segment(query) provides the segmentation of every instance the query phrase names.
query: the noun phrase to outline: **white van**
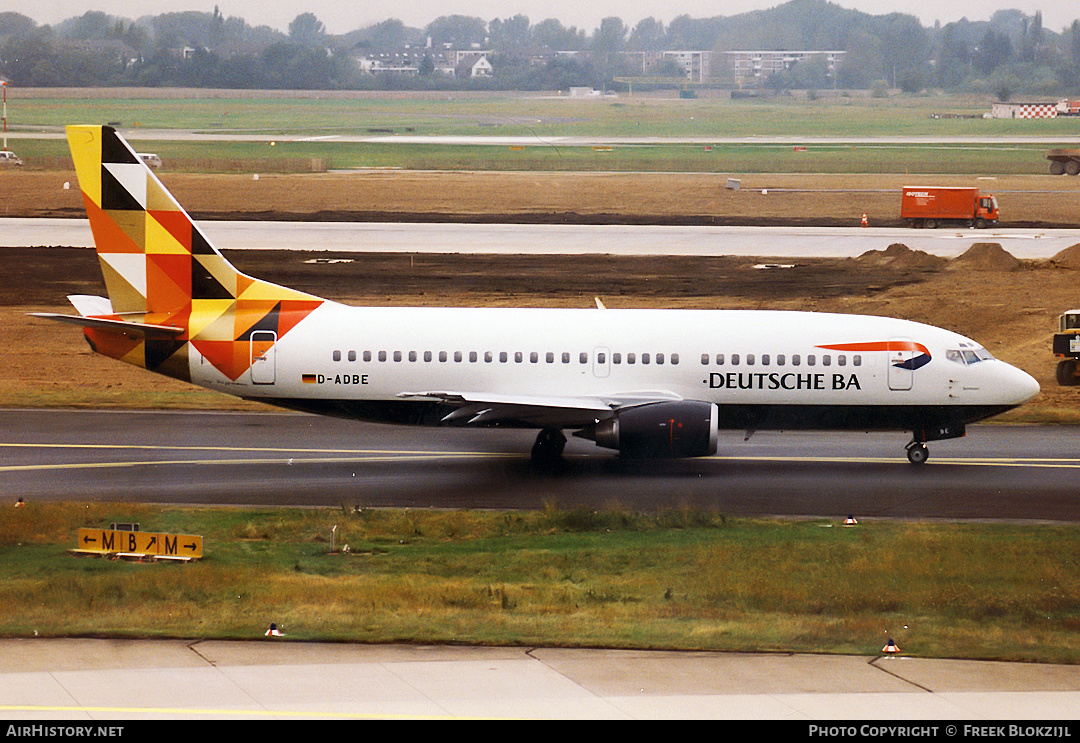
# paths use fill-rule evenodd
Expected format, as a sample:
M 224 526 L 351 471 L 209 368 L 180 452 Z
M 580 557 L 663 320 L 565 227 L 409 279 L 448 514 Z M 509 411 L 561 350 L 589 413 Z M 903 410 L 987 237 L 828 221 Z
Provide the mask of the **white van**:
M 23 162 L 13 151 L 4 150 L 0 152 L 0 166 L 7 165 L 23 166 Z
M 138 155 L 145 164 L 151 168 L 159 168 L 162 164 L 161 158 L 157 154 L 151 153 L 138 153 Z

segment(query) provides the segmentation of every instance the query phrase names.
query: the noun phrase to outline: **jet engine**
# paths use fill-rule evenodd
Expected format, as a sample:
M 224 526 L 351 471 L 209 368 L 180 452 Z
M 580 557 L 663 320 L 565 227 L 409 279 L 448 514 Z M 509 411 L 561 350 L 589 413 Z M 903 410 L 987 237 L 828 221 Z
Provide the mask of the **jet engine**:
M 716 404 L 698 401 L 676 401 L 652 403 L 621 409 L 610 418 L 599 422 L 591 431 L 578 434 L 596 441 L 597 445 L 619 451 L 622 455 L 639 458 L 681 458 L 713 455 L 717 449 L 719 415 Z

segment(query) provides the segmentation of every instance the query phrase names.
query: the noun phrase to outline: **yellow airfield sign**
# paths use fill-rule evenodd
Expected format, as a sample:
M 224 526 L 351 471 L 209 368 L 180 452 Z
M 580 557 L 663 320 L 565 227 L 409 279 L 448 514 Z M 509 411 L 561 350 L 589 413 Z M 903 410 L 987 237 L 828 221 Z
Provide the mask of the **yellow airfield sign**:
M 201 559 L 203 555 L 203 538 L 198 535 L 190 535 L 106 529 L 79 528 L 77 551 L 94 553 L 141 555 L 165 558 Z

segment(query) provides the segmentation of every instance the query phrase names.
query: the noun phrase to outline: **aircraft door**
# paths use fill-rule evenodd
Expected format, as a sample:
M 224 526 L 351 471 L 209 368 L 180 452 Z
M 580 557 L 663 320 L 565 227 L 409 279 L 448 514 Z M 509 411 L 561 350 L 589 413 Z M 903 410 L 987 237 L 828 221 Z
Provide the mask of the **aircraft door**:
M 912 362 L 916 352 L 910 339 L 904 338 L 891 338 L 888 343 L 888 384 L 890 390 L 899 391 L 912 390 L 913 376 Z
M 276 380 L 276 363 L 275 354 L 277 335 L 275 331 L 265 330 L 254 330 L 250 336 L 250 364 L 251 380 L 253 384 L 274 384 Z

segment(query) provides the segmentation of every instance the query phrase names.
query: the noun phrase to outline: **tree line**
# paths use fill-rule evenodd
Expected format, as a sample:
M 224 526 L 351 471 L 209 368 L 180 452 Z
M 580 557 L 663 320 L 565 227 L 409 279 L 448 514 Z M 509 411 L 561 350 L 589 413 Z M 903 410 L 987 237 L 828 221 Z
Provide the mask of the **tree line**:
M 1001 98 L 1017 94 L 1080 94 L 1080 20 L 1059 31 L 1044 28 L 1040 11 L 1030 16 L 1018 10 L 997 11 L 988 21 L 961 21 L 926 28 L 914 16 L 898 13 L 875 15 L 845 9 L 826 0 L 793 0 L 768 10 L 707 18 L 678 17 L 666 24 L 649 17 L 632 26 L 612 16 L 590 31 L 547 19 L 534 24 L 524 15 L 491 20 L 459 15 L 443 16 L 418 29 L 392 19 L 340 35 L 331 35 L 313 13 L 299 14 L 284 32 L 213 11 L 168 13 L 131 20 L 92 11 L 49 27 L 14 12 L 0 12 L 0 76 L 17 86 L 120 86 L 284 89 L 454 88 L 469 87 L 533 90 L 563 89 L 573 86 L 611 87 L 615 78 L 641 76 L 640 64 L 624 52 L 679 50 L 825 50 L 846 52 L 844 62 L 834 77 L 821 63 L 805 62 L 759 82 L 767 88 L 869 88 L 884 86 L 915 92 L 929 88 L 994 94 Z M 437 75 L 433 60 L 443 48 L 487 50 L 495 75 L 482 81 Z M 409 50 L 419 62 L 417 75 L 372 75 L 361 72 L 356 57 Z M 668 75 L 677 83 L 681 71 L 673 65 L 660 66 L 649 74 Z M 714 82 L 723 86 L 722 62 L 715 61 Z

